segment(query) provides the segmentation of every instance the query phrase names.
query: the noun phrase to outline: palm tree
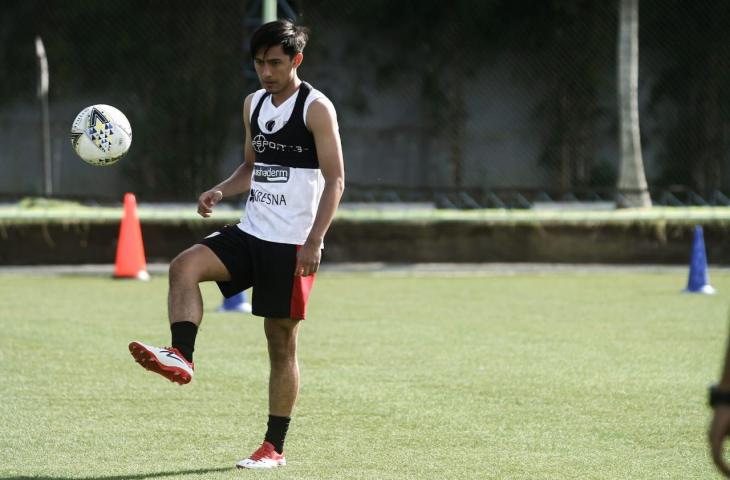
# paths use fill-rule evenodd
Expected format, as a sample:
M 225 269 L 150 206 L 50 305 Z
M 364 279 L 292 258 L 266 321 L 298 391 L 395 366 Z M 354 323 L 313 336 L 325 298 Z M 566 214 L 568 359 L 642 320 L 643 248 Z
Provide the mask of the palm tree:
M 642 157 L 640 134 L 638 104 L 638 0 L 619 0 L 618 63 L 618 83 L 620 154 L 620 168 L 617 203 L 619 207 L 651 207 L 651 200 L 648 190 Z

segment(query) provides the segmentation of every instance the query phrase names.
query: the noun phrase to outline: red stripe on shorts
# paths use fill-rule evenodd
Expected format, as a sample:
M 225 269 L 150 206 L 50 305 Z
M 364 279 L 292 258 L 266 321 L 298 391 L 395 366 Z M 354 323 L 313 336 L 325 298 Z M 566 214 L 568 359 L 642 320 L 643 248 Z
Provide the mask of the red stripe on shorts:
M 294 276 L 294 279 L 292 289 L 290 309 L 290 318 L 300 320 L 306 318 L 306 307 L 309 295 L 312 289 L 315 278 L 315 274 L 307 276 Z M 297 252 L 301 247 L 297 246 Z
M 315 274 L 304 277 L 302 276 L 295 276 L 292 289 L 290 313 L 290 319 L 305 319 L 306 313 L 306 304 L 314 282 Z

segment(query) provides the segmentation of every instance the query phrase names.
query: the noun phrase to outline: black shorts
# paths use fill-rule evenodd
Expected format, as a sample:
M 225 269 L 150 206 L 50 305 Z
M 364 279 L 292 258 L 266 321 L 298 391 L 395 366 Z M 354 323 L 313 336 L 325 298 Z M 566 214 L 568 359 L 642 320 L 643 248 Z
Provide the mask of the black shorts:
M 212 250 L 224 264 L 231 276 L 231 281 L 217 283 L 222 294 L 228 298 L 253 286 L 252 301 L 252 311 L 254 315 L 270 318 L 281 318 L 304 319 L 308 297 L 314 282 L 315 276 L 299 277 L 294 276 L 299 245 L 278 243 L 265 241 L 244 232 L 235 225 L 228 225 L 199 242 Z

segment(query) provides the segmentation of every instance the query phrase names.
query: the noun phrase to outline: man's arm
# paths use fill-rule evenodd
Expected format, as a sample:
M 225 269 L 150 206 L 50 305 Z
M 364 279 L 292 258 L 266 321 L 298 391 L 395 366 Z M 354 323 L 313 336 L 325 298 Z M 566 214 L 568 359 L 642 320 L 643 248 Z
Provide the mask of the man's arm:
M 198 205 L 198 213 L 205 218 L 210 216 L 213 208 L 222 198 L 243 193 L 250 190 L 252 171 L 253 173 L 255 155 L 252 145 L 250 130 L 250 106 L 253 95 L 252 93 L 245 98 L 243 109 L 244 131 L 244 162 L 234 171 L 232 175 L 222 182 L 200 195 Z
M 306 122 L 314 137 L 320 169 L 324 178 L 325 183 L 312 228 L 298 255 L 295 275 L 302 276 L 311 275 L 318 270 L 321 257 L 321 249 L 324 237 L 334 217 L 341 197 L 344 190 L 345 180 L 343 157 L 335 109 L 329 100 L 321 98 L 314 101 L 309 107 L 307 114 Z
M 723 456 L 723 445 L 730 432 L 730 405 L 722 403 L 715 406 L 712 420 L 710 425 L 709 438 L 713 460 L 716 465 L 723 475 L 730 478 L 730 470 Z M 730 394 L 730 337 L 728 337 L 724 364 L 720 382 L 715 386 L 718 390 Z

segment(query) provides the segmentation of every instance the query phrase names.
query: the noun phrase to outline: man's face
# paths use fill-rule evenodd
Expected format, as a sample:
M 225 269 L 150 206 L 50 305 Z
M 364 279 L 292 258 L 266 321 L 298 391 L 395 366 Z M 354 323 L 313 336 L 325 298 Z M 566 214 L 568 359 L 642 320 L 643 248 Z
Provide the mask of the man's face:
M 262 49 L 257 52 L 254 58 L 255 69 L 262 86 L 267 92 L 274 94 L 283 91 L 290 83 L 294 78 L 296 68 L 301 61 L 302 54 L 300 53 L 291 58 L 283 52 L 282 47 L 278 45 L 266 49 Z

